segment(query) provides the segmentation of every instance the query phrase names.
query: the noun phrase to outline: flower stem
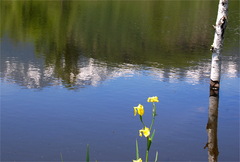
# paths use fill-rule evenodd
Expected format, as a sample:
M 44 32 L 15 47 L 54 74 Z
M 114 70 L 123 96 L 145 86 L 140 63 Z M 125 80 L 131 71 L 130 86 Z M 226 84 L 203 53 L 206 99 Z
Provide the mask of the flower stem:
M 145 128 L 145 125 L 142 119 L 142 117 L 143 116 L 139 115 L 141 123 L 142 123 Z
M 152 121 L 150 128 L 150 132 L 151 130 L 155 120 L 155 116 L 154 118 L 153 116 Z
M 146 152 L 146 158 L 145 162 L 148 162 L 148 155 L 149 151 L 147 149 Z
M 150 132 L 151 130 L 155 120 L 156 112 L 156 106 L 153 102 L 153 108 L 152 112 L 153 110 L 152 116 L 153 116 L 150 128 Z

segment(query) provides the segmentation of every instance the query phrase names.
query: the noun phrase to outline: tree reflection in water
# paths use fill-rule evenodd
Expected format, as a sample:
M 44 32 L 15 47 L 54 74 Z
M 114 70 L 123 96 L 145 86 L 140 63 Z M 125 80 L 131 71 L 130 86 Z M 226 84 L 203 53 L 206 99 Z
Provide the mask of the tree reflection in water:
M 218 113 L 219 95 L 219 89 L 215 90 L 211 88 L 210 91 L 208 116 L 208 122 L 206 127 L 208 135 L 208 141 L 205 147 L 203 149 L 208 148 L 208 161 L 210 162 L 214 162 L 218 161 L 218 154 L 219 156 L 218 145 L 217 131 L 218 123 Z

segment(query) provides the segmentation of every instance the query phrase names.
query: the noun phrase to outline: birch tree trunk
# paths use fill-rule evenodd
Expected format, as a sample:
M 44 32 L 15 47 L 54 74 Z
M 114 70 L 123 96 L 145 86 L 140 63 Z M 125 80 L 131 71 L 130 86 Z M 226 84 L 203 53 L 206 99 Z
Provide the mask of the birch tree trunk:
M 218 10 L 217 21 L 216 19 L 216 24 L 217 25 L 213 26 L 215 30 L 214 39 L 213 43 L 211 47 L 212 55 L 212 59 L 210 81 L 210 86 L 213 88 L 219 88 L 220 79 L 221 71 L 221 52 L 223 45 L 224 36 L 224 32 L 226 28 L 227 24 L 228 6 L 228 0 L 219 0 Z

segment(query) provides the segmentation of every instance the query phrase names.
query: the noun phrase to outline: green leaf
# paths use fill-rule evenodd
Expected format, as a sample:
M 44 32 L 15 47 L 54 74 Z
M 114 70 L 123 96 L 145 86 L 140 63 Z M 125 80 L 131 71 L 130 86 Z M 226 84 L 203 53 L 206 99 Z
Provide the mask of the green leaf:
M 139 159 L 139 155 L 138 142 L 136 138 L 136 140 L 136 159 Z
M 147 150 L 150 150 L 151 145 L 155 134 L 155 130 L 154 130 L 150 138 L 149 136 L 147 139 Z
M 61 162 L 65 162 L 63 160 L 62 153 L 60 151 Z
M 86 157 L 86 162 L 89 162 L 90 161 L 89 148 L 89 144 L 87 144 L 87 148 Z
M 155 128 L 151 136 L 151 139 L 152 141 L 155 135 Z
M 158 158 L 158 151 L 156 151 L 155 161 L 153 162 L 157 162 Z
M 147 149 L 146 151 L 146 158 L 145 162 L 148 162 L 149 151 Z
M 152 140 L 151 138 L 147 138 L 147 151 L 149 151 L 151 146 Z

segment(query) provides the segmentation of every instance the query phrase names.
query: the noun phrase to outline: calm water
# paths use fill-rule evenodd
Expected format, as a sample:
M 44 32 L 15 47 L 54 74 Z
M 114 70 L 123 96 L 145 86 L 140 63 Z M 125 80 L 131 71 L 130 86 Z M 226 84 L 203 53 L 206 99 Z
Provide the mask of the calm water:
M 49 1 L 3 1 L 1 5 L 1 134 L 1 161 L 61 161 L 61 153 L 65 161 L 85 161 L 86 145 L 90 144 L 90 154 L 91 160 L 106 161 L 130 161 L 135 158 L 135 139 L 139 141 L 140 156 L 144 158 L 145 139 L 138 136 L 138 130 L 142 128 L 138 118 L 133 116 L 133 107 L 140 103 L 145 106 L 144 120 L 149 126 L 151 118 L 151 105 L 145 101 L 150 96 L 158 96 L 160 101 L 157 105 L 157 116 L 154 127 L 157 131 L 150 151 L 150 160 L 154 159 L 155 152 L 159 151 L 159 161 L 208 161 L 208 148 L 204 149 L 211 135 L 208 131 L 210 126 L 215 133 L 214 139 L 217 144 L 219 161 L 239 161 L 239 124 L 240 74 L 239 37 L 240 33 L 239 22 L 239 1 L 231 1 L 229 8 L 229 21 L 225 37 L 222 64 L 222 75 L 218 111 L 215 115 L 208 111 L 211 107 L 209 95 L 209 80 L 211 57 L 209 49 L 213 39 L 213 31 L 211 27 L 215 22 L 217 11 L 217 1 L 102 1 Z M 212 114 L 215 120 L 212 126 L 209 120 Z

